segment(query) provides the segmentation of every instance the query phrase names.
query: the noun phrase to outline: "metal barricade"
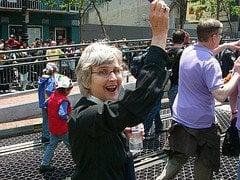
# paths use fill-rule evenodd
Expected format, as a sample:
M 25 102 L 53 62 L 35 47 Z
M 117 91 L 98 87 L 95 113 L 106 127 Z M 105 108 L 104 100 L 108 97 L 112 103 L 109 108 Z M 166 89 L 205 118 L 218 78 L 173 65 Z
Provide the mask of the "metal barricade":
M 42 75 L 42 71 L 44 68 L 47 62 L 54 62 L 58 65 L 60 73 L 68 76 L 74 81 L 76 81 L 75 73 L 74 72 L 82 51 L 90 43 L 85 43 L 79 44 L 57 46 L 34 48 L 13 50 L 7 51 L 1 51 L 0 55 L 4 54 L 8 57 L 4 60 L 0 60 L 0 93 L 13 92 L 13 91 L 24 90 L 31 88 L 37 88 L 37 83 L 38 77 Z M 123 54 L 123 60 L 126 65 L 124 70 L 127 71 L 129 61 L 135 56 L 141 53 L 146 52 L 146 48 L 150 46 L 150 39 L 138 39 L 134 40 L 107 41 L 101 43 L 107 43 L 115 46 L 122 50 Z M 60 58 L 52 58 L 55 56 L 47 56 L 46 53 L 47 50 L 53 50 L 60 49 L 65 53 L 61 55 L 56 55 Z M 22 88 L 22 85 L 26 80 L 28 88 Z M 128 81 L 130 73 L 124 73 L 126 76 L 126 81 Z M 167 46 L 171 46 L 171 40 L 169 37 Z M 236 41 L 232 39 L 226 39 L 225 42 Z M 19 54 L 26 54 L 22 57 L 20 56 L 18 57 Z M 75 51 L 68 52 L 69 49 L 73 49 Z M 15 58 L 10 57 L 15 54 Z M 192 40 L 196 40 L 196 38 L 192 38 Z M 52 59 L 54 60 L 47 60 Z
M 28 89 L 32 89 L 37 88 L 38 84 L 38 77 L 42 75 L 42 72 L 48 62 L 55 62 L 59 69 L 59 73 L 65 75 L 69 77 L 74 81 L 76 81 L 75 68 L 81 55 L 81 51 L 89 44 L 76 44 L 72 45 L 67 45 L 46 47 L 36 48 L 22 49 L 5 51 L 1 51 L 0 54 L 5 56 L 5 60 L 0 60 L 0 93 L 5 93 L 19 91 L 24 91 Z M 125 58 L 126 68 L 125 70 L 127 70 L 129 58 L 131 58 L 134 54 L 136 55 L 140 52 L 144 51 L 149 46 L 150 40 L 148 39 L 141 40 L 134 40 L 124 41 L 126 40 L 118 41 L 104 42 L 115 46 L 120 48 L 123 52 L 123 56 L 128 56 Z M 60 48 L 64 53 L 64 54 L 52 56 L 47 56 L 46 53 L 47 50 L 55 50 Z M 130 73 L 124 73 L 125 77 L 123 78 L 128 82 Z M 75 51 L 68 52 L 69 49 L 73 49 Z

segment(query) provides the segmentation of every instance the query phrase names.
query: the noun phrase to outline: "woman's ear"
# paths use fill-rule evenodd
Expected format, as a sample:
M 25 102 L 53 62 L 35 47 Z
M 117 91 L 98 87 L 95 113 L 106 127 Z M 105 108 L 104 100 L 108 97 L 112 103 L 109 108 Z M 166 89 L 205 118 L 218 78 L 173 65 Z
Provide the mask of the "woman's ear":
M 89 89 L 89 85 L 84 83 L 82 83 L 84 88 L 87 89 Z
M 85 89 L 89 90 L 90 88 L 90 82 L 91 84 L 90 80 L 91 82 L 91 78 L 88 82 L 84 81 L 82 81 L 82 83 Z

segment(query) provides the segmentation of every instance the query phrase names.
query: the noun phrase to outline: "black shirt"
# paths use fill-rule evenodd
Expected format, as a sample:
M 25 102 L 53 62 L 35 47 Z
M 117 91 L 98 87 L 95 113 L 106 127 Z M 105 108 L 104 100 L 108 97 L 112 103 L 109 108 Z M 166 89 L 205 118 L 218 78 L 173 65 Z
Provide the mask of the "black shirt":
M 172 47 L 172 48 L 168 50 L 168 53 L 171 64 L 172 74 L 170 77 L 171 85 L 178 85 L 179 73 L 179 68 L 180 58 L 182 54 L 183 50 L 182 48 L 174 47 Z
M 134 173 L 134 166 L 125 166 L 133 160 L 128 158 L 128 151 L 125 138 L 122 134 L 122 132 L 126 127 L 130 127 L 138 124 L 144 121 L 149 112 L 156 103 L 166 75 L 165 68 L 168 57 L 165 51 L 160 48 L 153 46 L 151 46 L 145 60 L 145 63 L 140 73 L 142 78 L 138 80 L 138 87 L 133 91 L 126 91 L 125 94 L 121 100 L 114 102 L 103 102 L 98 103 L 88 98 L 82 97 L 75 106 L 69 122 L 69 138 L 71 147 L 71 151 L 73 159 L 76 164 L 76 170 L 72 178 L 78 180 L 121 180 L 132 179 L 126 176 L 126 168 Z

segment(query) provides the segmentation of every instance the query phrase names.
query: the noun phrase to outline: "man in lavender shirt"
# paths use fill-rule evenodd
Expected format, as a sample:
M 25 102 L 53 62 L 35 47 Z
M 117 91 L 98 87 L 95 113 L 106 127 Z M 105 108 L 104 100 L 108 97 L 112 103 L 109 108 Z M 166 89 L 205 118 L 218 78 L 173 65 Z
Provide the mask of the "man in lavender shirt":
M 195 156 L 194 169 L 194 179 L 201 180 L 208 180 L 213 178 L 213 171 L 218 171 L 220 166 L 220 140 L 215 123 L 214 110 L 214 98 L 219 101 L 223 102 L 236 86 L 240 75 L 240 63 L 238 60 L 234 66 L 235 72 L 231 79 L 228 83 L 223 84 L 221 69 L 217 60 L 215 59 L 214 54 L 217 53 L 227 47 L 233 48 L 237 48 L 238 42 L 227 43 L 219 46 L 219 43 L 222 37 L 222 32 L 223 24 L 217 20 L 209 19 L 200 22 L 197 27 L 198 42 L 184 50 L 180 60 L 179 77 L 179 86 L 177 95 L 173 105 L 173 124 L 170 130 L 170 135 L 168 139 L 168 145 L 165 149 L 169 157 L 168 161 L 163 171 L 157 180 L 169 179 L 173 178 L 187 161 L 190 156 Z

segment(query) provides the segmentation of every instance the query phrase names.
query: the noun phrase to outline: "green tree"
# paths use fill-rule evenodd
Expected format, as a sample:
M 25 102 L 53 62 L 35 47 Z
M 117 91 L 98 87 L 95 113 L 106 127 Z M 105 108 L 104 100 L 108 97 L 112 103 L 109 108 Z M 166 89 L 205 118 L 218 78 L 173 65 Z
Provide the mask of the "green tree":
M 100 11 L 98 9 L 98 5 L 108 2 L 112 1 L 110 0 L 65 0 L 61 1 L 51 0 L 40 0 L 43 2 L 47 4 L 48 6 L 53 7 L 61 7 L 62 10 L 70 10 L 70 7 L 76 7 L 78 10 L 79 14 L 79 18 L 80 38 L 80 43 L 82 39 L 82 24 L 84 15 L 88 12 L 89 9 L 94 8 L 97 14 L 101 27 L 103 35 L 106 38 L 108 38 L 108 36 L 105 29 L 103 21 L 101 17 Z
M 222 12 L 224 13 L 227 19 L 229 26 L 229 28 L 232 35 L 233 33 L 233 29 L 232 25 L 231 16 L 235 15 L 235 16 L 240 14 L 239 11 L 239 7 L 236 2 L 236 0 L 216 0 L 218 1 L 214 1 L 217 3 L 212 5 L 217 8 L 216 9 L 217 18 L 219 18 L 219 14 Z
M 200 5 L 207 5 L 207 7 L 206 11 L 210 12 L 211 13 L 211 17 L 214 18 L 219 19 L 220 15 L 225 15 L 228 22 L 230 31 L 231 31 L 231 34 L 233 34 L 233 29 L 231 20 L 231 16 L 235 15 L 239 16 L 240 14 L 240 7 L 237 3 L 236 0 L 207 0 L 209 1 L 203 0 L 198 1 L 196 0 L 189 0 L 189 2 L 200 2 Z M 207 3 L 209 4 L 206 4 Z
M 232 25 L 231 16 L 235 15 L 239 15 L 239 7 L 236 2 L 236 0 L 209 0 L 208 3 L 210 4 L 207 9 L 207 10 L 211 12 L 212 17 L 219 19 L 221 15 L 226 17 L 227 21 L 229 25 L 229 28 L 232 35 L 233 33 L 233 29 Z

